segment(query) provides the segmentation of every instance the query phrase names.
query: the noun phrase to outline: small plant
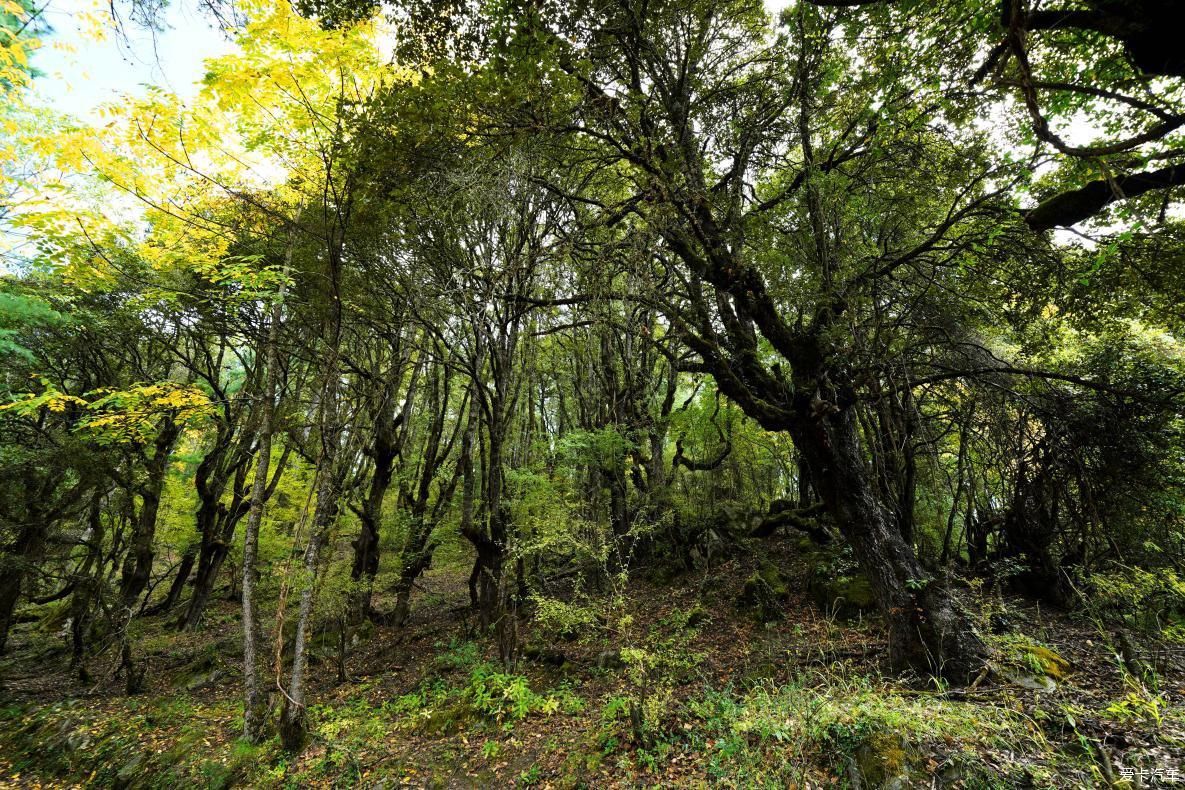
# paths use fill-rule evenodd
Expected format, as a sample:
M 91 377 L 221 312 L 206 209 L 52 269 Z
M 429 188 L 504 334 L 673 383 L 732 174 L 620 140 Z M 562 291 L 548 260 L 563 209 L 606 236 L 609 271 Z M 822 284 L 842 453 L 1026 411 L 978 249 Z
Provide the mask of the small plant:
M 1117 721 L 1125 722 L 1146 723 L 1158 728 L 1162 725 L 1167 701 L 1162 694 L 1150 692 L 1137 682 L 1129 678 L 1127 682 L 1128 690 L 1125 696 L 1107 706 L 1103 711 L 1109 717 Z
M 469 684 L 464 695 L 467 701 L 478 714 L 499 722 L 506 720 L 521 720 L 532 712 L 543 710 L 547 699 L 531 690 L 526 677 L 494 671 L 489 665 L 479 665 L 471 674 Z M 552 712 L 559 709 L 557 704 Z
M 437 667 L 445 671 L 466 671 L 479 664 L 481 660 L 481 649 L 477 642 L 452 640 L 446 645 L 442 643 L 437 643 L 436 648 L 446 648 L 434 658 L 434 662 Z
M 1121 567 L 1112 571 L 1092 575 L 1089 589 L 1087 613 L 1093 617 L 1107 621 L 1122 620 L 1135 627 L 1155 631 L 1173 623 L 1185 616 L 1185 579 L 1173 570 L 1165 568 L 1151 571 L 1133 567 Z

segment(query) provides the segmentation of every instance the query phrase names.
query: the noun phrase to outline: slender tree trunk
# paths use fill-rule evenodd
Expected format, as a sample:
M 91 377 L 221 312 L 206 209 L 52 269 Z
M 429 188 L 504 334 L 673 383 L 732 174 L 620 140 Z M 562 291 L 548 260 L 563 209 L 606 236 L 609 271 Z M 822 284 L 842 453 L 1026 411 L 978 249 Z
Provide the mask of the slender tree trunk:
M 607 478 L 610 497 L 610 525 L 614 543 L 613 560 L 615 572 L 622 570 L 627 566 L 631 552 L 631 525 L 628 504 L 628 491 L 625 467 L 625 455 L 615 451 L 608 468 L 603 471 Z
M 458 460 L 462 477 L 462 500 L 459 526 L 461 534 L 475 544 L 478 533 L 475 523 L 477 477 L 473 457 L 473 448 L 476 440 L 477 418 L 476 388 L 473 388 L 469 412 L 466 419 L 465 432 L 462 437 L 461 454 Z M 471 604 L 472 609 L 478 609 L 478 600 L 477 585 L 480 574 L 480 553 L 475 558 L 474 564 L 468 582 Z
M 506 515 L 503 511 L 502 494 L 502 465 L 501 439 L 491 436 L 488 459 L 486 508 L 488 525 L 487 531 L 476 544 L 480 569 L 477 582 L 477 594 L 480 625 L 484 630 L 495 624 L 499 617 L 501 606 L 500 594 L 503 565 L 504 542 L 506 535 Z
M 312 526 L 312 532 L 303 559 L 304 579 L 295 631 L 292 668 L 281 714 L 280 737 L 282 745 L 289 751 L 296 751 L 303 747 L 307 733 L 304 677 L 307 663 L 306 644 L 315 598 L 321 550 L 337 517 L 341 485 L 338 459 L 342 428 L 339 413 L 339 400 L 340 377 L 339 368 L 342 316 L 340 285 L 341 247 L 329 250 L 330 306 L 321 331 L 324 346 L 319 425 L 320 452 L 315 479 L 317 501 Z
M 1043 443 L 1038 445 L 1032 467 L 1022 463 L 1018 470 L 1013 501 L 1003 519 L 1001 554 L 1006 557 L 1020 559 L 1024 564 L 1024 571 L 1010 580 L 1013 587 L 1058 606 L 1066 606 L 1072 602 L 1073 596 L 1060 563 L 1054 555 L 1054 545 L 1058 534 L 1059 516 L 1059 499 L 1055 484 L 1049 471 L 1050 451 Z
M 191 546 L 183 553 L 177 569 L 165 599 L 150 609 L 150 613 L 157 614 L 165 614 L 172 610 L 180 599 L 191 573 L 197 557 L 197 547 Z
M 228 530 L 224 525 L 231 515 L 224 512 L 218 520 L 223 523 L 210 529 L 210 539 L 204 540 L 198 555 L 197 570 L 193 583 L 193 593 L 183 619 L 182 626 L 184 630 L 193 631 L 200 625 L 202 617 L 222 565 L 230 549 L 229 540 L 233 539 L 233 523 Z
M 316 591 L 321 549 L 337 515 L 339 491 L 336 452 L 327 452 L 319 466 L 316 478 L 317 503 L 314 513 L 311 536 L 303 558 L 304 584 L 301 594 L 294 639 L 292 667 L 285 698 L 280 727 L 281 742 L 286 750 L 296 751 L 302 747 L 306 736 L 304 675 L 307 667 L 306 644 Z M 336 402 L 336 383 L 327 388 L 333 390 L 332 400 Z M 334 437 L 324 443 L 337 442 L 336 431 Z
M 374 579 L 378 572 L 380 555 L 380 542 L 379 523 L 376 512 L 365 505 L 359 516 L 360 528 L 359 536 L 354 541 L 355 552 L 351 572 L 351 579 L 359 586 L 349 605 L 348 620 L 351 624 L 358 624 L 372 613 L 372 595 Z M 376 476 L 380 472 L 376 468 Z
M 948 516 L 939 563 L 945 567 L 951 561 L 952 539 L 955 524 L 964 491 L 967 486 L 966 477 L 967 458 L 969 447 L 969 437 L 971 418 L 974 413 L 975 405 L 973 400 L 960 426 L 959 437 L 959 447 L 956 463 L 956 478 L 951 507 Z M 966 505 L 966 512 L 970 512 L 972 508 L 969 495 Z
M 395 585 L 396 604 L 392 617 L 392 624 L 400 628 L 405 624 L 410 611 L 410 597 L 416 579 L 430 566 L 436 546 L 428 541 L 433 526 L 422 514 L 413 519 L 400 561 L 400 575 Z
M 284 280 L 272 306 L 267 338 L 265 383 L 261 406 L 259 445 L 244 536 L 242 575 L 242 620 L 244 635 L 244 739 L 255 744 L 264 738 L 268 704 L 268 694 L 265 688 L 266 664 L 263 648 L 265 642 L 257 592 L 259 535 L 267 498 L 275 420 L 275 405 L 279 376 L 279 360 L 278 349 L 286 284 Z M 284 271 L 286 277 L 291 264 L 293 239 L 290 235 L 286 249 Z

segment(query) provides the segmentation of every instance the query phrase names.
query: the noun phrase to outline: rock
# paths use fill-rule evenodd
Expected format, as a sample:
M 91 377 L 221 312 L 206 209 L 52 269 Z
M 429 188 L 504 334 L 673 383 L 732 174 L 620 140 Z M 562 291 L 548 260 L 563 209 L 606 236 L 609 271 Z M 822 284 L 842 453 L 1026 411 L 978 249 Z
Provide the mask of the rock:
M 1056 690 L 1058 684 L 1071 672 L 1072 666 L 1070 662 L 1048 648 L 1038 645 L 1027 644 L 1019 646 L 1016 650 L 1017 654 L 1012 666 L 1002 673 L 1011 682 L 1023 688 L 1048 692 Z
M 875 595 L 868 579 L 862 573 L 835 577 L 815 575 L 810 584 L 810 590 L 815 601 L 827 614 L 842 619 L 855 619 L 876 609 Z
M 624 667 L 624 663 L 620 651 L 611 650 L 607 650 L 599 653 L 596 658 L 596 667 L 604 669 L 614 669 Z
M 523 655 L 526 659 L 556 666 L 561 666 L 565 663 L 566 658 L 563 652 L 559 650 L 545 646 L 535 645 L 529 645 L 523 648 Z
M 695 628 L 703 624 L 709 617 L 707 610 L 702 606 L 697 605 L 688 613 L 685 624 L 687 628 Z
M 375 624 L 368 619 L 354 627 L 351 634 L 350 641 L 351 646 L 356 647 L 363 642 L 372 639 L 376 632 Z
M 766 623 L 781 619 L 784 613 L 782 605 L 789 596 L 789 587 L 787 579 L 776 567 L 769 563 L 762 563 L 759 569 L 746 581 L 738 602 L 739 608 L 752 610 L 760 623 Z
M 174 689 L 192 692 L 211 687 L 217 684 L 227 676 L 226 666 L 213 651 L 205 651 L 176 674 L 171 684 Z
M 1017 686 L 1028 689 L 1049 692 L 1056 690 L 1058 684 L 1051 678 L 1044 675 L 1025 674 L 1023 673 L 1015 672 L 1008 675 L 1010 681 Z
M 185 685 L 185 690 L 192 692 L 215 686 L 223 677 L 224 673 L 218 668 L 213 668 L 207 672 L 198 674 L 190 678 Z
M 90 735 L 74 721 L 66 718 L 58 727 L 58 742 L 68 751 L 75 751 L 88 748 L 92 742 Z
M 1072 666 L 1070 662 L 1046 647 L 1038 645 L 1028 645 L 1021 648 L 1023 651 L 1039 664 L 1045 675 L 1056 681 L 1062 680 L 1070 673 Z
M 906 788 L 915 786 L 911 778 L 910 761 L 911 752 L 909 742 L 904 736 L 894 732 L 880 731 L 870 735 L 853 751 L 854 766 L 849 765 L 849 776 L 855 771 L 862 786 L 873 788 Z
M 424 735 L 453 735 L 464 729 L 473 718 L 473 712 L 470 707 L 464 704 L 459 704 L 435 710 L 422 720 L 417 729 Z
M 118 787 L 129 787 L 135 780 L 139 778 L 143 766 L 144 758 L 144 754 L 136 754 L 119 770 L 116 776 L 115 785 Z
M 1009 632 L 1013 626 L 1011 619 L 1004 612 L 993 612 L 990 617 L 990 625 L 992 633 L 999 635 Z
M 856 564 L 845 547 L 833 544 L 821 546 L 803 539 L 804 560 L 812 567 L 807 579 L 807 589 L 815 603 L 828 615 L 845 620 L 857 619 L 876 610 L 877 604 L 873 589 L 867 577 L 857 570 Z

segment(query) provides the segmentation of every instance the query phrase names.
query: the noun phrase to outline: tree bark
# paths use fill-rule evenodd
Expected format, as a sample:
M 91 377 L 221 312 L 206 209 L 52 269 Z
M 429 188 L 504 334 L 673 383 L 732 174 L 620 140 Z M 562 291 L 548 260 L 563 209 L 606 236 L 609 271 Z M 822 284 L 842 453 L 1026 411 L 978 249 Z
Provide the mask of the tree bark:
M 402 375 L 396 375 L 388 380 L 376 411 L 374 439 L 370 451 L 374 466 L 366 498 L 361 508 L 356 511 L 360 522 L 360 533 L 354 544 L 354 555 L 350 578 L 360 587 L 349 608 L 349 618 L 354 624 L 373 614 L 371 603 L 373 581 L 378 572 L 380 556 L 380 528 L 384 502 L 393 478 L 396 461 L 402 452 L 407 430 L 399 430 L 409 420 L 422 364 L 415 364 L 401 410 L 396 415 L 393 403 Z
M 264 389 L 261 402 L 259 445 L 245 528 L 242 573 L 242 621 L 244 636 L 244 739 L 251 743 L 259 743 L 265 735 L 268 701 L 264 680 L 267 675 L 263 649 L 265 643 L 263 625 L 258 603 L 257 582 L 259 577 L 258 560 L 259 533 L 268 497 L 268 480 L 270 472 L 273 438 L 275 431 L 275 406 L 279 377 L 279 344 L 286 284 L 284 280 L 272 305 L 266 341 Z M 283 272 L 286 278 L 291 265 L 294 240 L 290 234 L 286 248 Z
M 0 656 L 5 651 L 16 605 L 20 597 L 27 569 L 40 555 L 45 546 L 47 525 L 39 519 L 31 519 L 18 532 L 16 540 L 4 552 L 9 556 L 4 559 L 7 566 L 0 576 Z
M 165 599 L 158 604 L 150 608 L 149 614 L 165 614 L 172 610 L 180 599 L 191 573 L 197 557 L 197 546 L 190 546 L 184 551 Z
M 304 677 L 307 663 L 306 644 L 316 593 L 321 550 L 338 515 L 342 471 L 338 462 L 342 432 L 339 400 L 340 378 L 339 368 L 342 327 L 341 264 L 344 225 L 335 225 L 328 256 L 330 288 L 327 313 L 322 324 L 321 338 L 323 346 L 323 378 L 320 389 L 319 441 L 320 449 L 314 482 L 317 499 L 310 538 L 303 559 L 304 579 L 295 631 L 292 668 L 284 698 L 279 730 L 281 743 L 288 751 L 296 751 L 303 747 L 307 734 Z M 344 215 L 338 214 L 334 222 L 344 222 Z
M 890 629 L 889 659 L 893 668 L 937 675 L 967 682 L 980 672 L 988 652 L 964 612 L 960 611 L 949 591 L 938 581 L 929 578 L 870 484 L 859 439 L 855 416 L 849 407 L 820 420 L 806 404 L 790 433 L 806 459 L 817 490 L 853 550 L 861 569 L 867 575 Z
M 120 594 L 126 607 L 133 607 L 150 580 L 155 555 L 154 542 L 160 502 L 172 449 L 180 434 L 180 427 L 170 415 L 163 418 L 154 445 L 154 453 L 146 462 L 146 481 L 138 488 L 142 503 L 122 570 Z

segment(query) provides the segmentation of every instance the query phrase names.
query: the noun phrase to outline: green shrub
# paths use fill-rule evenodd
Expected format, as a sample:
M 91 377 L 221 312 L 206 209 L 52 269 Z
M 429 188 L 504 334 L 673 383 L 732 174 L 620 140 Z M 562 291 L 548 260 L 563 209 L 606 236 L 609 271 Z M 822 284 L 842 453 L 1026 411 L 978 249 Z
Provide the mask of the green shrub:
M 1138 628 L 1157 631 L 1185 621 L 1185 580 L 1175 570 L 1167 568 L 1148 570 L 1131 567 L 1122 567 L 1116 569 L 1094 574 L 1091 578 L 1088 597 L 1088 613 L 1105 620 L 1123 620 Z

